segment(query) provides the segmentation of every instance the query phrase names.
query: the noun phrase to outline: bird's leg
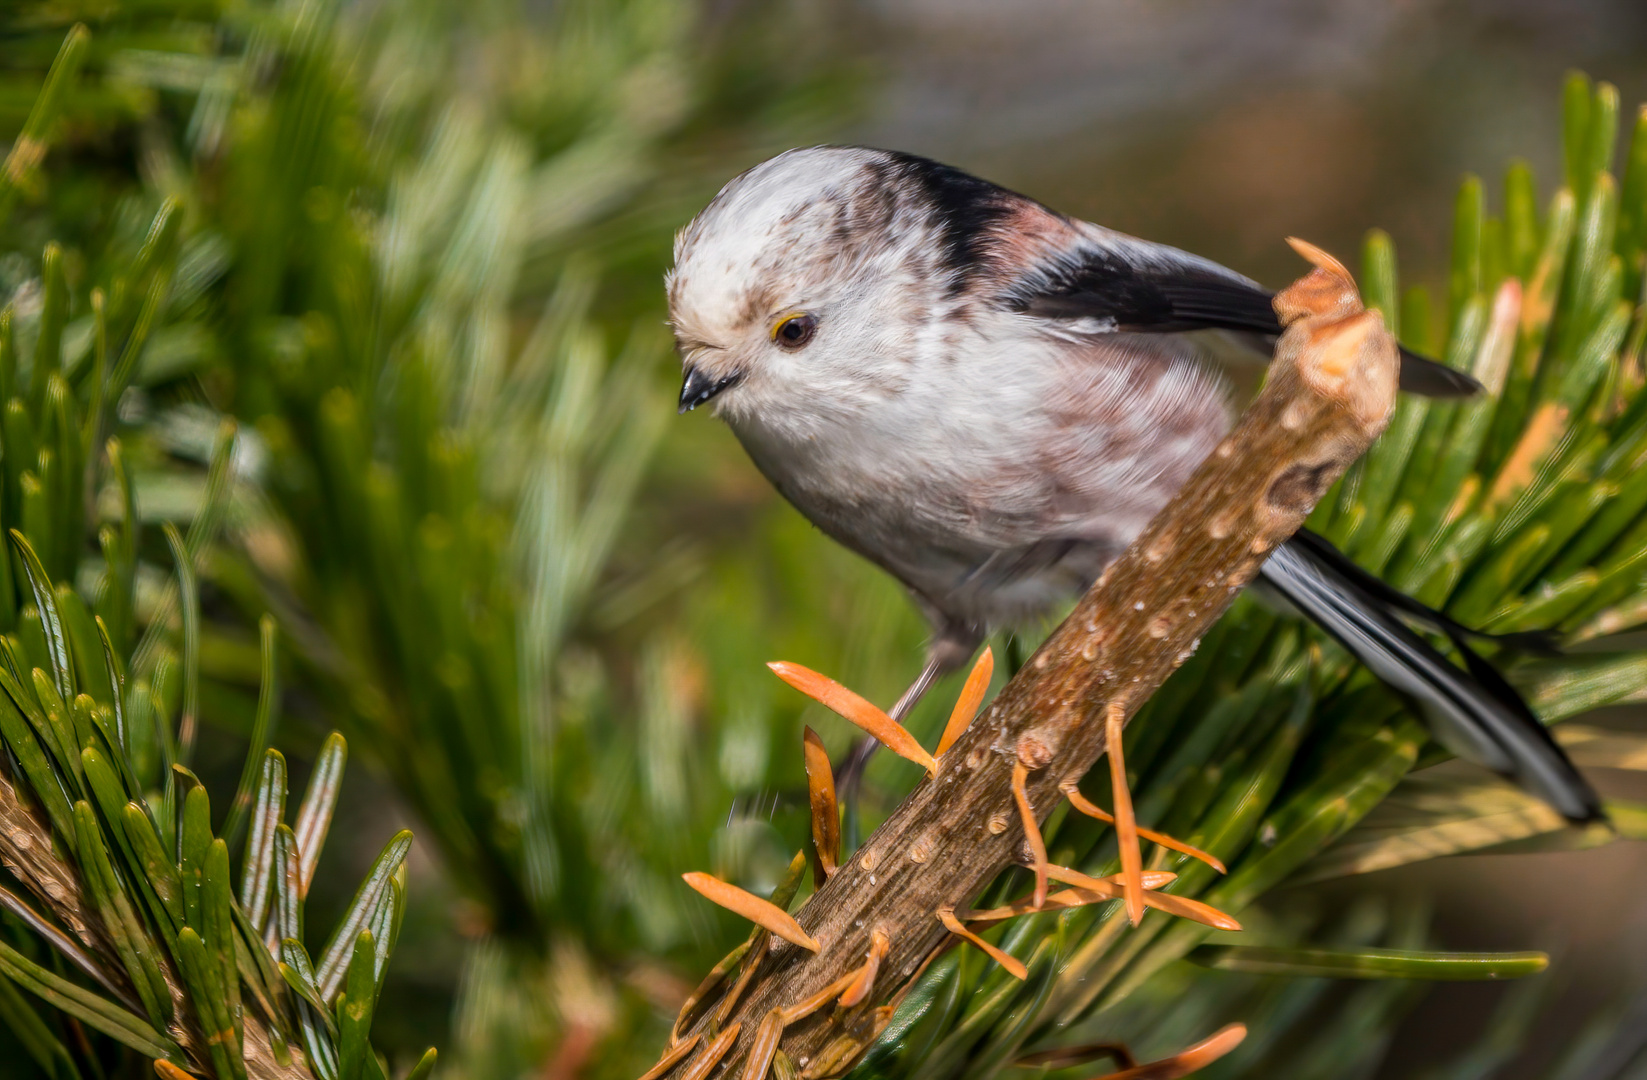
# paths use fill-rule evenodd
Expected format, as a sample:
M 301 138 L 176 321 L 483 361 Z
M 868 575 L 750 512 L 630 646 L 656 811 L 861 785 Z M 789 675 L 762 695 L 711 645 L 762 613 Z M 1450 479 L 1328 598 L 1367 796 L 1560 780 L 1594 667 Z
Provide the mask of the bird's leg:
M 901 725 L 938 678 L 967 664 L 983 641 L 986 632 L 982 626 L 952 620 L 927 609 L 927 615 L 934 621 L 935 631 L 921 672 L 887 714 Z M 863 738 L 854 745 L 836 775 L 836 786 L 850 823 L 855 817 L 857 795 L 863 772 L 879 745 L 874 739 Z M 856 831 L 849 826 L 849 836 Z
M 849 814 L 854 812 L 859 785 L 865 768 L 881 744 L 877 740 L 868 736 L 862 736 L 853 745 L 836 773 L 835 784 L 841 801 L 847 808 Z M 891 718 L 901 724 L 922 698 L 939 676 L 946 671 L 945 657 L 934 649 L 929 654 L 923 669 L 914 681 L 887 713 Z

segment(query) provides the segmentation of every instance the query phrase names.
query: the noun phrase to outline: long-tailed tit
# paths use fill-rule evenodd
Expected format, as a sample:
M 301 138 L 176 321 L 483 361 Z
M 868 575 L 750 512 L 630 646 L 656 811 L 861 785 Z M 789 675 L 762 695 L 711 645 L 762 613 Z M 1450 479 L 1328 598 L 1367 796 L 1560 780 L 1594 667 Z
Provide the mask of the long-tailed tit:
M 965 663 L 989 629 L 1034 618 L 1084 590 L 1134 538 L 1228 430 L 1233 415 L 1224 380 L 1183 332 L 1219 327 L 1256 336 L 1280 333 L 1269 290 L 1211 261 L 1072 218 L 956 169 L 905 154 L 858 148 L 820 147 L 786 152 L 736 177 L 679 235 L 667 287 L 671 321 L 685 369 L 681 411 L 712 401 L 767 479 L 821 530 L 900 579 L 935 631 L 925 669 L 893 711 L 901 719 L 936 677 Z M 1576 822 L 1600 817 L 1600 802 L 1524 702 L 1492 668 L 1468 650 L 1465 629 L 1366 575 L 1320 538 L 1301 533 L 1267 561 L 1261 580 L 1338 640 L 1389 685 L 1419 702 L 1439 739 L 1457 753 L 1508 775 Z M 1402 389 L 1435 396 L 1463 396 L 1480 389 L 1468 376 L 1404 352 Z M 1468 671 L 1452 664 L 1407 625 L 1408 619 L 1448 634 L 1466 658 Z

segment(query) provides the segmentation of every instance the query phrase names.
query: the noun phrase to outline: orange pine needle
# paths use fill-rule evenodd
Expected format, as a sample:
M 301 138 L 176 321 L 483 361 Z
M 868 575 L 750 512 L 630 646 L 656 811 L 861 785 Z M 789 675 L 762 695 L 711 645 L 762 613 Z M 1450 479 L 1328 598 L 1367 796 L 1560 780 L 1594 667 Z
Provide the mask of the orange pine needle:
M 890 939 L 886 932 L 880 929 L 875 929 L 872 934 L 866 962 L 859 970 L 857 978 L 840 997 L 839 1004 L 842 1008 L 851 1008 L 863 1002 L 873 990 L 879 967 L 889 951 Z
M 1145 906 L 1142 882 L 1142 861 L 1130 792 L 1126 778 L 1122 744 L 1124 709 L 1118 701 L 1107 705 L 1105 719 L 1106 751 L 1110 767 L 1116 834 L 1121 863 L 1126 907 L 1130 921 L 1136 927 L 1141 921 Z
M 734 1043 L 742 1023 L 737 1021 L 725 1029 L 704 1048 L 703 1054 L 693 1061 L 681 1075 L 680 1080 L 704 1080 L 712 1072 Z
M 1033 899 L 1034 906 L 1037 910 L 1045 904 L 1047 893 L 1047 856 L 1044 841 L 1027 795 L 1026 786 L 1028 768 L 1021 760 L 1014 764 L 1011 776 L 1012 793 L 1019 812 L 1026 839 L 1032 853 L 1035 884 Z
M 1083 891 L 1097 894 L 1109 899 L 1120 899 L 1124 897 L 1124 882 L 1121 875 L 1099 878 L 1056 864 L 1049 864 L 1049 875 L 1051 879 Z
M 765 1080 L 776 1052 L 785 1026 L 782 1010 L 775 1008 L 767 1013 L 757 1030 L 748 1053 L 746 1066 L 741 1080 Z
M 956 702 L 938 745 L 936 756 L 941 758 L 970 724 L 975 717 L 990 684 L 993 672 L 993 658 L 991 649 L 986 646 L 970 673 Z
M 162 1059 L 154 1059 L 153 1064 L 154 1071 L 161 1080 L 197 1080 L 191 1074 L 171 1063 Z
M 1286 242 L 1303 258 L 1317 267 L 1349 282 L 1353 283 L 1353 277 L 1341 262 L 1321 248 L 1298 237 L 1287 237 Z
M 923 767 L 931 776 L 936 776 L 936 762 L 910 733 L 880 709 L 839 683 L 801 665 L 781 661 L 768 663 L 768 667 L 784 681 L 856 725 L 898 755 Z
M 1106 1074 L 1092 1080 L 1178 1080 L 1204 1068 L 1230 1052 L 1244 1040 L 1248 1031 L 1244 1024 L 1234 1023 L 1223 1028 L 1208 1038 L 1171 1057 Z
M 695 1033 L 687 1038 L 683 1039 L 668 1049 L 656 1064 L 639 1078 L 639 1080 L 656 1080 L 668 1072 L 698 1044 L 702 1034 Z
M 1170 849 L 1203 862 L 1222 874 L 1228 872 L 1225 864 L 1210 853 L 1178 840 L 1166 834 L 1137 825 L 1137 833 L 1140 838 Z M 1068 781 L 1060 788 L 1074 809 L 1083 814 L 1107 824 L 1114 824 L 1115 818 L 1085 797 L 1073 781 Z
M 820 943 L 805 932 L 795 919 L 774 904 L 742 889 L 704 873 L 695 871 L 682 874 L 684 882 L 711 901 L 757 924 L 775 935 L 815 953 L 821 950 Z
M 862 967 L 849 972 L 811 996 L 783 1010 L 783 1022 L 787 1025 L 804 1018 L 824 1007 L 851 988 L 860 976 Z
M 803 732 L 804 755 L 810 798 L 812 834 L 819 864 L 825 877 L 832 876 L 838 868 L 840 840 L 840 825 L 832 767 L 828 754 L 816 733 L 808 725 Z
M 1242 929 L 1241 924 L 1231 916 L 1201 901 L 1166 893 L 1145 893 L 1146 904 L 1169 914 L 1188 919 L 1223 931 L 1238 931 Z
M 962 938 L 979 949 L 1021 981 L 1027 979 L 1027 969 L 1020 961 L 989 943 L 971 931 L 958 919 L 952 908 L 939 908 L 935 914 L 945 927 L 953 934 Z
M 1240 930 L 1240 924 L 1230 916 L 1200 901 L 1174 895 L 1145 890 L 1142 894 L 1145 904 L 1173 915 L 1187 918 L 1221 930 Z M 1095 878 L 1067 868 L 1054 865 L 1049 867 L 1049 877 L 1062 883 L 1109 898 L 1124 898 L 1127 883 L 1122 874 L 1112 878 Z M 1140 885 L 1145 875 L 1140 874 Z
M 1120 899 L 1122 895 L 1120 884 L 1109 879 L 1089 879 L 1105 884 L 1104 891 L 1081 888 L 1071 888 L 1049 894 L 1042 908 L 1033 907 L 1033 897 L 1025 897 L 1004 906 L 986 910 L 957 912 L 957 917 L 968 923 L 1000 921 L 1043 910 L 1055 910 L 1078 907 Z M 1144 871 L 1143 879 L 1146 890 L 1158 889 L 1176 879 L 1178 874 L 1164 871 Z

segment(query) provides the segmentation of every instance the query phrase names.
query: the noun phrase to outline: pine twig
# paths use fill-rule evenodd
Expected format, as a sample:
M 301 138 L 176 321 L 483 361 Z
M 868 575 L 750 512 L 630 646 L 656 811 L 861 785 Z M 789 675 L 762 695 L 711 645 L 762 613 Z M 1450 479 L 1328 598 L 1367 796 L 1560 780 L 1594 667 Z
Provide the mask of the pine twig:
M 113 948 L 82 890 L 77 870 L 55 851 L 50 829 L 20 802 L 16 788 L 0 775 L 0 862 L 44 904 L 55 918 L 74 935 L 95 959 L 113 956 Z M 291 1050 L 289 1065 L 277 1061 L 265 1023 L 248 1008 L 245 1018 L 245 1061 L 250 1080 L 312 1080 L 312 1075 L 295 1046 Z M 191 1011 L 180 980 L 165 955 L 155 957 L 173 1002 L 174 1018 L 169 1033 L 197 1064 L 209 1061 L 202 1036 L 193 1023 L 184 1021 Z M 129 992 L 124 975 L 116 965 L 102 964 L 106 976 Z
M 1185 659 L 1275 547 L 1291 535 L 1338 476 L 1367 449 L 1388 422 L 1395 399 L 1399 354 L 1378 313 L 1365 310 L 1349 273 L 1310 244 L 1293 244 L 1317 267 L 1275 298 L 1285 326 L 1265 387 L 1235 428 L 1121 558 L 1115 562 L 992 705 L 943 755 L 933 780 L 923 781 L 852 859 L 841 866 L 795 917 L 822 948 L 816 955 L 768 936 L 727 1001 L 683 1035 L 740 1031 L 724 1060 L 729 1071 L 747 1055 L 767 1015 L 812 997 L 862 966 L 878 931 L 890 941 L 874 992 L 852 1008 L 820 1010 L 786 1028 L 780 1049 L 803 1078 L 839 1075 L 872 1043 L 906 986 L 950 936 L 935 912 L 965 905 L 1006 868 L 1030 861 L 1009 783 L 1016 764 L 1028 767 L 1026 793 L 1037 820 L 1044 820 L 1062 797 L 1059 787 L 1082 777 L 1105 751 L 1103 715 L 1117 710 L 1128 719 Z M 686 1055 L 688 1072 L 699 1055 Z

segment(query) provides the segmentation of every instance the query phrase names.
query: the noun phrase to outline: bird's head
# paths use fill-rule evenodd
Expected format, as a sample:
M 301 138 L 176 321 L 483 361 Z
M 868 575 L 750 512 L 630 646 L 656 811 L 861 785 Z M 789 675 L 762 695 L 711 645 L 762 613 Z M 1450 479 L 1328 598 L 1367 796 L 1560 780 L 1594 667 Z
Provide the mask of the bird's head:
M 972 253 L 954 241 L 958 227 L 977 234 L 994 220 L 984 209 L 1005 195 L 1000 189 L 922 159 L 879 150 L 828 146 L 788 151 L 734 178 L 676 238 L 675 263 L 666 280 L 670 319 L 686 375 L 679 403 L 683 412 L 715 399 L 719 413 L 733 421 L 779 408 L 827 409 L 897 393 L 908 362 L 930 342 L 934 321 L 952 308 L 957 284 Z

